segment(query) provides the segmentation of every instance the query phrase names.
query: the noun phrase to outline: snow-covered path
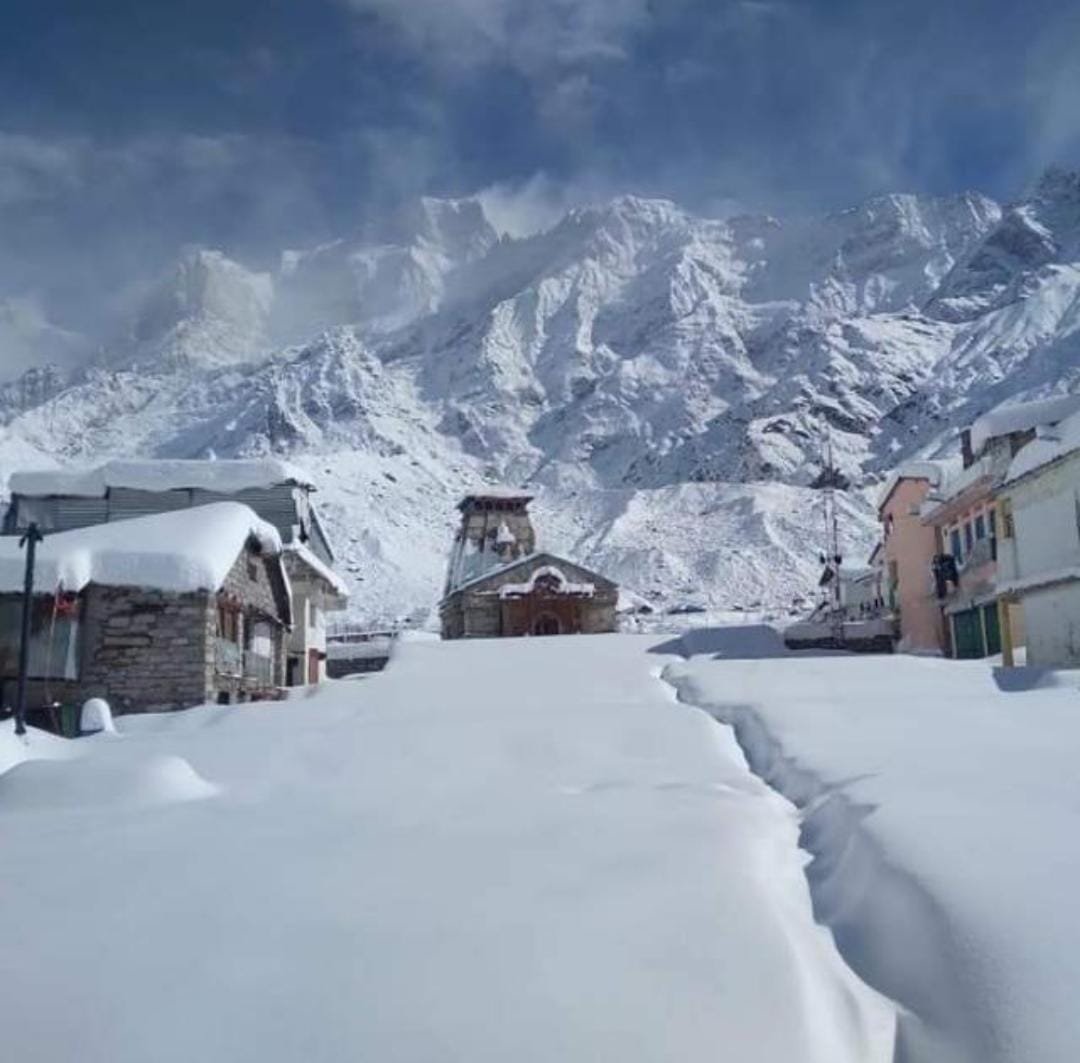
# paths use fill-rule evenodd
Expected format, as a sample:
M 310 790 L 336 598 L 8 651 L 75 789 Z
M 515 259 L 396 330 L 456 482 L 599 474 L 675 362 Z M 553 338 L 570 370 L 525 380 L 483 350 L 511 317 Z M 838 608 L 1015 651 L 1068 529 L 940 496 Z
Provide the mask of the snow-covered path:
M 755 773 L 798 804 L 803 813 L 802 842 L 816 857 L 807 870 L 819 918 L 832 927 L 845 957 L 863 977 L 901 1005 L 898 1058 L 915 1063 L 1075 1063 L 1080 1057 L 1080 922 L 1077 899 L 1080 875 L 1080 674 L 1019 669 L 1002 672 L 987 662 L 909 657 L 786 656 L 774 631 L 749 627 L 698 632 L 680 641 L 689 659 L 664 670 L 686 703 L 705 707 L 734 726 Z
M 41 1061 L 283 1063 L 364 1059 L 407 1063 L 728 1060 L 738 1063 L 881 1063 L 892 1059 L 894 1008 L 855 979 L 812 916 L 795 809 L 750 774 L 729 729 L 678 703 L 655 675 L 670 658 L 650 652 L 658 639 L 618 637 L 406 645 L 390 670 L 369 680 L 331 684 L 316 695 L 281 705 L 206 709 L 120 721 L 124 735 L 80 741 L 76 759 L 29 761 L 0 776 L 0 1025 L 4 1058 Z M 42 754 L 54 746 L 34 736 Z

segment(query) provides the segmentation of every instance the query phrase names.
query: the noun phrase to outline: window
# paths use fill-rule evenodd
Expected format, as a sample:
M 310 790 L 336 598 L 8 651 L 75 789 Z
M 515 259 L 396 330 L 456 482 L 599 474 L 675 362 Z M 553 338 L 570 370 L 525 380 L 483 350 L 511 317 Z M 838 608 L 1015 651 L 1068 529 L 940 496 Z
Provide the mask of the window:
M 57 610 L 53 597 L 35 597 L 32 609 L 28 675 L 32 678 L 77 679 L 81 669 L 79 604 L 76 600 Z M 22 602 L 13 597 L 0 603 L 0 676 L 17 677 L 21 636 Z
M 964 543 L 966 551 L 969 552 L 972 550 L 974 542 L 973 529 L 970 521 L 965 523 L 963 527 L 964 537 Z
M 233 643 L 239 643 L 239 614 L 237 610 L 229 605 L 219 604 L 218 609 L 218 637 Z
M 996 539 L 997 535 L 996 518 L 996 511 L 992 509 L 988 511 L 988 516 L 989 534 L 991 539 Z
M 950 552 L 955 559 L 957 564 L 961 564 L 963 560 L 963 553 L 959 528 L 953 528 L 950 533 Z
M 1002 523 L 1002 537 L 1006 539 L 1013 539 L 1015 533 L 1011 501 L 1008 499 L 1003 499 L 1000 504 Z
M 986 523 L 984 514 L 980 513 L 975 519 L 974 526 L 974 534 L 976 541 L 980 541 L 986 538 Z

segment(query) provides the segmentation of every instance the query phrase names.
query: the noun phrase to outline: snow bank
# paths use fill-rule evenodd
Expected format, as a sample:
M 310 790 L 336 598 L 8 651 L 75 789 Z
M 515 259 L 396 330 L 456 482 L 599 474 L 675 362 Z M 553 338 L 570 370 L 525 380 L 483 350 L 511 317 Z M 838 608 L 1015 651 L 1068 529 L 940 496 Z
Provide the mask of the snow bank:
M 753 770 L 798 805 L 803 815 L 802 844 L 815 856 L 807 871 L 818 917 L 832 927 L 843 955 L 867 981 L 902 1005 L 900 1058 L 918 1063 L 1072 1063 L 1080 1052 L 1080 1019 L 1074 1003 L 1080 984 L 1080 926 L 1073 916 L 1080 873 L 1080 834 L 1077 829 L 1080 786 L 1074 769 L 1080 738 L 1078 678 L 1020 670 L 996 675 L 987 664 L 904 657 L 791 656 L 766 660 L 715 660 L 699 657 L 668 670 L 681 698 L 733 724 Z
M 70 766 L 25 764 L 4 778 L 19 800 L 0 804 L 5 874 L 0 875 L 4 1051 L 12 1059 L 154 1062 L 347 1060 L 579 1063 L 725 1059 L 757 1063 L 886 1063 L 893 1058 L 894 1009 L 845 968 L 827 932 L 813 922 L 794 808 L 749 773 L 728 728 L 675 702 L 654 674 L 664 662 L 652 638 L 600 637 L 446 643 L 403 640 L 394 667 L 361 683 L 336 683 L 295 702 L 126 717 L 124 740 L 80 739 L 84 755 Z M 183 765 L 218 789 L 209 800 L 176 800 Z M 158 780 L 168 800 L 148 800 L 146 778 Z
M 15 736 L 13 719 L 0 720 L 0 776 L 24 761 L 62 759 L 74 754 L 74 744 L 47 732 L 28 727 L 24 736 Z
M 179 592 L 219 589 L 246 543 L 253 537 L 265 553 L 279 555 L 283 547 L 276 529 L 258 518 L 250 508 L 239 503 L 226 502 L 105 524 L 49 535 L 38 545 L 35 587 L 47 593 L 58 587 L 77 593 L 89 584 L 140 587 Z M 17 536 L 0 537 L 0 592 L 12 593 L 22 590 L 25 565 L 25 548 L 20 548 Z
M 0 818 L 26 814 L 41 817 L 59 813 L 86 814 L 93 811 L 112 810 L 122 811 L 202 800 L 217 795 L 219 789 L 200 776 L 186 759 L 172 754 L 154 753 L 148 756 L 83 755 L 66 762 L 24 764 L 0 776 Z
M 199 489 L 212 492 L 231 493 L 251 488 L 268 487 L 287 482 L 311 487 L 311 478 L 295 465 L 279 459 L 263 458 L 259 459 L 203 460 L 159 459 L 155 460 L 112 460 L 94 468 L 80 470 L 32 471 L 15 472 L 10 477 L 9 486 L 12 493 L 34 496 L 63 495 L 82 497 L 103 497 L 110 488 L 156 491 L 175 489 Z

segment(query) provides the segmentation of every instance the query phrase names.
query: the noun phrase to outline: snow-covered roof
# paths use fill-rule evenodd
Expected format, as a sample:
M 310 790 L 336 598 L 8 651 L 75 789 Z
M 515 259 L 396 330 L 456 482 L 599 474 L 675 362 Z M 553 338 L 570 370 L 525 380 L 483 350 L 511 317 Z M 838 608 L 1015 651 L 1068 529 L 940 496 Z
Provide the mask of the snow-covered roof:
M 877 505 L 879 510 L 883 506 L 900 482 L 905 479 L 926 480 L 934 487 L 939 486 L 945 475 L 945 468 L 942 462 L 925 460 L 913 460 L 903 463 L 893 470 L 882 487 Z
M 31 496 L 52 496 L 103 497 L 111 487 L 150 491 L 162 491 L 176 489 L 197 489 L 226 494 L 248 489 L 290 483 L 312 487 L 311 477 L 291 463 L 275 458 L 203 460 L 170 459 L 114 460 L 93 468 L 14 472 L 9 476 L 10 493 Z
M 464 495 L 458 506 L 459 509 L 464 508 L 470 501 L 481 500 L 516 501 L 529 502 L 535 497 L 534 493 L 522 489 L 497 486 L 485 486 L 480 489 L 471 491 Z
M 147 588 L 180 593 L 220 589 L 246 542 L 254 538 L 265 553 L 278 556 L 283 548 L 277 529 L 259 518 L 248 506 L 233 502 L 223 502 L 47 535 L 37 548 L 35 589 L 47 594 L 62 586 L 65 591 L 78 592 L 90 584 Z M 17 536 L 0 537 L 0 594 L 22 591 L 26 554 Z
M 931 514 L 940 507 L 951 501 L 982 480 L 992 479 L 997 471 L 999 475 L 1001 471 L 999 463 L 992 455 L 985 455 L 966 467 L 960 462 L 955 462 L 945 470 L 945 474 L 922 506 L 924 516 Z
M 971 445 L 974 453 L 978 454 L 990 439 L 1034 428 L 1039 425 L 1056 424 L 1080 409 L 1080 395 L 1065 395 L 1048 399 L 1004 405 L 986 413 L 971 425 Z
M 615 586 L 613 582 L 587 569 L 579 564 L 543 551 L 536 553 L 528 554 L 502 565 L 495 566 L 449 589 L 446 594 L 447 598 L 491 578 L 504 574 L 529 563 L 533 563 L 540 559 L 567 564 Z
M 331 586 L 340 598 L 349 598 L 349 589 L 342 577 L 326 564 L 311 550 L 304 544 L 294 539 L 284 546 L 286 553 L 294 555 Z
M 1007 476 L 1007 483 L 1016 480 L 1080 448 L 1080 413 L 1075 413 L 1060 422 L 1054 430 L 1040 435 L 1021 449 L 1014 458 L 1010 465 Z

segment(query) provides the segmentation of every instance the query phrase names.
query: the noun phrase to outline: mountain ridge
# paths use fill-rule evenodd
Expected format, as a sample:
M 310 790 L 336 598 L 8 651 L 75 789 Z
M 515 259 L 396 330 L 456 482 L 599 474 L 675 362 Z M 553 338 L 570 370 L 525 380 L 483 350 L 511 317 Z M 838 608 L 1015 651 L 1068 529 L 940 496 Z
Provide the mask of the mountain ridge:
M 36 367 L 0 388 L 0 476 L 17 454 L 80 462 L 130 454 L 188 457 L 287 453 L 324 469 L 326 500 L 361 611 L 379 615 L 416 611 L 436 595 L 455 493 L 485 481 L 533 485 L 555 546 L 577 550 L 662 606 L 691 599 L 711 607 L 785 602 L 810 592 L 821 531 L 815 492 L 826 436 L 851 490 L 845 498 L 850 550 L 869 550 L 873 487 L 899 459 L 949 453 L 957 427 L 1004 400 L 1075 389 L 1080 383 L 1080 174 L 1052 169 L 1017 202 L 1002 207 L 980 194 L 879 196 L 844 211 L 786 221 L 763 215 L 699 219 L 669 200 L 628 196 L 572 210 L 550 228 L 526 238 L 499 237 L 477 200 L 425 201 L 372 229 L 307 252 L 286 252 L 273 273 L 252 271 L 216 251 L 190 250 L 138 308 L 118 342 L 80 369 Z M 699 536 L 673 506 L 703 514 Z

